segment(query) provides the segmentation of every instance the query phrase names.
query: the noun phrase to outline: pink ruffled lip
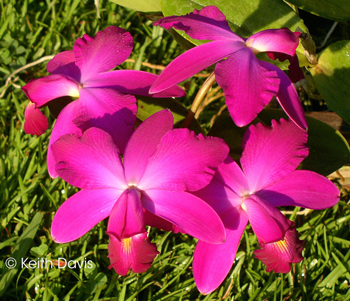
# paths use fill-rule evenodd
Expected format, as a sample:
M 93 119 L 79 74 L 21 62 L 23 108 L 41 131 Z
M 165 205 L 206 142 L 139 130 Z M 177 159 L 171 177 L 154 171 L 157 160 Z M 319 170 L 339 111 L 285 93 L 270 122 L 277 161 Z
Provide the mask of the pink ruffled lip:
M 157 249 L 156 244 L 150 242 L 149 238 L 147 236 L 147 232 L 137 234 L 131 237 L 122 239 L 120 240 L 111 233 L 107 232 L 110 237 L 110 241 L 108 246 L 109 254 L 108 256 L 111 262 L 109 269 L 114 268 L 115 272 L 120 275 L 125 276 L 130 269 L 135 273 L 143 273 L 147 271 L 152 264 L 154 259 L 159 253 Z
M 266 265 L 266 272 L 274 271 L 276 273 L 288 273 L 291 268 L 291 263 L 298 263 L 303 260 L 302 251 L 304 249 L 303 245 L 304 241 L 300 240 L 296 229 L 294 223 L 289 230 L 287 230 L 283 238 L 277 241 L 268 243 L 260 243 L 261 249 L 254 251 L 254 254 L 256 258 L 262 261 L 262 263 Z

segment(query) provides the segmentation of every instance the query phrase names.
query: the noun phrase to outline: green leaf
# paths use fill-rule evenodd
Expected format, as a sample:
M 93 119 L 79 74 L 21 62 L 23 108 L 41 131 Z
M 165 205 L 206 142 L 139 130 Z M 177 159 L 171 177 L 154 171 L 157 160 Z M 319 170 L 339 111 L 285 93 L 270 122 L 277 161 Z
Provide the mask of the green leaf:
M 308 140 L 307 145 L 309 148 L 309 156 L 301 162 L 299 168 L 313 171 L 326 176 L 337 170 L 346 164 L 350 163 L 350 152 L 348 144 L 340 132 L 339 132 L 332 127 L 314 118 L 306 116 L 309 129 L 308 130 Z M 282 118 L 287 119 L 287 117 L 282 110 L 274 109 L 264 109 L 258 116 L 263 122 L 270 125 L 271 119 L 278 119 Z
M 48 246 L 45 244 L 43 244 L 38 247 L 32 247 L 30 251 L 30 252 L 32 255 L 41 257 L 45 255 L 46 254 L 48 250 Z
M 168 109 L 172 112 L 174 119 L 174 127 L 181 127 L 183 122 L 187 115 L 188 111 L 183 105 L 174 99 L 170 98 L 157 98 L 142 96 L 136 96 L 138 109 L 137 112 L 137 118 L 143 121 L 153 114 L 159 111 L 164 109 Z M 202 133 L 202 130 L 196 119 L 194 119 L 191 124 L 190 129 L 197 133 Z
M 107 283 L 107 276 L 103 273 L 98 273 L 94 278 L 90 280 L 85 284 L 84 291 L 85 292 L 89 294 L 91 294 L 95 292 L 98 288 L 100 288 Z
M 215 121 L 212 127 L 208 132 L 208 136 L 213 136 L 218 137 L 222 139 L 226 142 L 230 149 L 230 153 L 229 154 L 235 161 L 239 161 L 242 153 L 242 145 L 243 137 L 245 132 L 249 126 L 242 127 L 238 127 L 233 121 L 228 111 L 224 111 Z M 254 122 L 257 123 L 258 121 Z
M 346 21 L 350 20 L 350 4 L 348 0 L 288 0 L 288 2 L 304 10 L 319 16 L 329 19 L 337 21 Z
M 31 222 L 16 243 L 14 247 L 10 257 L 16 261 L 16 264 L 14 264 L 14 268 L 10 269 L 4 268 L 7 269 L 3 273 L 2 279 L 0 281 L 0 297 L 5 293 L 7 288 L 18 271 L 21 267 L 21 261 L 25 256 L 31 244 L 40 224 L 43 217 L 43 213 L 37 212 Z M 11 262 L 14 263 L 14 261 Z
M 266 29 L 286 27 L 294 31 L 299 27 L 306 32 L 308 31 L 302 20 L 292 9 L 292 8 L 282 1 L 278 0 L 258 0 L 254 1 L 248 0 L 179 0 L 175 1 L 171 0 L 161 0 L 162 10 L 165 16 L 176 15 L 183 15 L 191 12 L 195 9 L 200 9 L 209 5 L 215 5 L 224 13 L 232 30 L 237 34 L 244 37 L 248 37 L 255 33 Z M 204 43 L 196 41 L 195 44 Z M 181 33 L 184 36 L 188 38 L 185 34 Z
M 133 1 L 127 0 L 109 0 L 119 5 L 138 11 L 147 12 L 156 12 L 161 11 L 161 9 L 160 0 L 146 0 L 148 1 L 142 0 L 131 0 Z
M 320 53 L 318 63 L 315 67 L 309 69 L 312 75 L 317 88 L 331 110 L 332 110 L 342 117 L 346 122 L 350 124 L 350 92 L 349 88 L 350 80 L 350 41 L 346 41 L 344 40 L 330 45 Z
M 85 265 L 84 269 L 84 273 L 85 275 L 88 279 L 96 277 L 97 273 L 97 271 L 96 264 L 92 262 L 89 264 Z
M 309 156 L 300 164 L 299 168 L 313 171 L 326 176 L 339 169 L 345 164 L 350 163 L 350 152 L 348 143 L 340 133 L 330 126 L 318 120 L 307 116 L 306 118 L 309 128 L 308 133 L 309 135 L 307 144 L 309 148 Z M 208 134 L 214 136 L 224 139 L 230 148 L 230 154 L 234 160 L 239 161 L 242 151 L 241 146 L 244 134 L 248 126 L 241 128 L 237 127 L 233 122 L 228 112 L 224 112 L 215 122 Z M 270 126 L 272 118 L 278 120 L 281 118 L 288 119 L 287 115 L 282 110 L 276 109 L 264 109 L 252 123 L 262 122 Z

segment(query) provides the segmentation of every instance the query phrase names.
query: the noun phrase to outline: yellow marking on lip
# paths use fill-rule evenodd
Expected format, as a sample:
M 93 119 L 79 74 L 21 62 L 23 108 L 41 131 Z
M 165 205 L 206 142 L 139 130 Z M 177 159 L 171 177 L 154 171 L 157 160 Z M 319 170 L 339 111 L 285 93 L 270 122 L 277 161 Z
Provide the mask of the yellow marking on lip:
M 129 238 L 123 239 L 122 244 L 123 250 L 128 253 L 132 252 L 131 251 L 132 243 L 132 239 L 131 237 Z
M 285 239 L 278 241 L 273 244 L 282 252 L 287 252 L 288 250 L 288 248 L 287 243 Z

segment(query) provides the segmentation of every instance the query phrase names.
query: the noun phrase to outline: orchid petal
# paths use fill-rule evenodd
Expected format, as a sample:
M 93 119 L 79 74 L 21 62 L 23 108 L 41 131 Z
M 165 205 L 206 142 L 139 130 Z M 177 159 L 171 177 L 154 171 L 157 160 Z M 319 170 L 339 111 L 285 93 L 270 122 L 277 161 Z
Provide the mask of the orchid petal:
M 31 101 L 36 104 L 36 107 L 42 107 L 48 102 L 54 99 L 59 97 L 66 96 L 79 97 L 79 87 L 78 83 L 71 79 L 63 75 L 55 74 L 48 76 L 30 81 L 29 83 L 22 87 L 22 90 Z
M 149 93 L 158 93 L 181 82 L 217 62 L 221 60 L 240 49 L 245 47 L 243 42 L 237 42 L 230 40 L 219 40 L 221 41 L 216 41 L 197 46 L 187 51 L 172 61 L 162 72 L 152 86 Z
M 290 266 L 291 263 L 298 263 L 303 260 L 302 251 L 304 247 L 302 246 L 303 242 L 298 237 L 298 233 L 293 225 L 293 227 L 287 231 L 282 239 L 278 241 L 270 243 L 264 244 L 260 244 L 261 249 L 254 251 L 254 254 L 256 258 L 262 261 L 262 263 L 266 265 L 266 271 L 269 272 L 273 270 L 276 273 L 286 273 L 290 272 L 291 267 Z
M 269 70 L 277 72 L 278 76 L 281 81 L 278 93 L 277 93 L 276 97 L 281 106 L 286 113 L 290 118 L 297 126 L 303 130 L 307 130 L 308 127 L 304 111 L 300 100 L 297 92 L 292 82 L 284 72 L 274 65 L 260 60 L 260 64 Z
M 56 171 L 59 176 L 70 184 L 77 187 L 85 189 L 112 188 L 124 189 L 127 188 L 125 181 L 123 167 L 121 162 L 119 150 L 113 141 L 110 135 L 103 131 L 97 128 L 91 128 L 86 131 L 80 139 L 74 135 L 66 135 L 59 138 L 51 147 L 56 163 Z
M 237 41 L 245 41 L 234 33 L 233 33 L 229 26 L 225 16 L 216 6 L 207 6 L 199 10 L 194 9 L 194 12 L 188 14 L 183 16 L 171 16 L 163 18 L 153 23 L 153 25 L 157 26 L 161 26 L 167 29 L 172 27 L 178 30 L 182 30 L 191 37 L 195 39 L 202 40 L 221 40 L 225 39 Z
M 229 187 L 238 195 L 243 196 L 249 191 L 247 179 L 246 179 L 244 174 L 241 169 L 235 161 L 229 156 L 227 156 L 227 157 L 223 163 L 219 166 L 218 172 L 221 176 L 223 180 L 223 184 L 224 183 Z
M 296 126 L 292 121 L 287 121 L 282 119 L 278 122 L 272 119 L 272 127 L 265 126 L 260 124 L 250 126 L 243 138 L 243 153 L 240 161 L 244 172 L 249 183 L 250 193 L 260 190 L 273 184 L 281 180 L 294 170 L 299 164 L 308 154 L 308 149 L 306 145 L 307 139 L 307 133 Z
M 126 60 L 129 56 L 133 47 L 133 40 L 131 35 L 124 29 L 114 26 L 110 26 L 99 32 L 92 38 L 85 34 L 82 38 L 78 38 L 74 43 L 73 48 L 76 59 L 76 65 L 81 69 L 81 83 L 99 73 L 111 70 Z
M 40 135 L 44 134 L 48 127 L 48 121 L 45 115 L 37 108 L 36 108 L 34 103 L 30 102 L 29 102 L 26 107 L 24 114 L 25 119 L 24 128 L 25 133 L 28 134 L 40 136 Z
M 210 182 L 219 165 L 227 155 L 229 151 L 228 147 L 222 139 L 214 137 L 205 137 L 201 134 L 197 136 L 195 133 L 187 129 L 174 129 L 166 133 L 162 138 L 156 150 L 153 155 L 149 157 L 147 166 L 143 175 L 139 182 L 138 187 L 142 189 L 147 189 L 154 188 L 161 189 L 194 191 L 204 187 Z
M 67 134 L 74 134 L 78 137 L 82 136 L 82 131 L 75 125 L 74 125 L 73 121 L 77 116 L 79 111 L 80 103 L 79 99 L 72 102 L 65 106 L 58 116 L 53 128 L 50 139 L 48 148 L 47 157 L 47 166 L 49 174 L 53 179 L 58 176 L 55 169 L 56 162 L 53 156 L 51 147 L 54 142 L 60 137 Z
M 220 215 L 224 213 L 241 204 L 243 198 L 239 195 L 238 195 L 226 184 L 224 179 L 219 172 L 217 172 L 211 182 L 206 186 L 202 189 L 192 192 L 191 193 L 197 196 L 203 200 L 207 203 Z
M 300 33 L 298 32 L 292 32 L 287 28 L 280 29 L 272 29 L 261 31 L 252 35 L 246 42 L 247 46 L 253 49 L 255 53 L 260 52 L 275 52 L 284 53 L 290 55 L 294 55 L 297 47 L 299 43 L 299 39 Z
M 138 181 L 140 180 L 148 163 L 148 159 L 155 151 L 161 139 L 168 131 L 172 129 L 174 120 L 171 112 L 167 110 L 162 110 L 148 117 L 136 130 L 131 137 L 125 150 L 125 153 L 123 161 L 125 169 L 125 174 L 128 184 L 137 186 Z
M 148 72 L 133 70 L 117 70 L 99 74 L 95 76 L 84 83 L 84 87 L 90 87 L 111 88 L 115 89 L 123 93 L 146 96 L 161 97 L 182 97 L 186 95 L 186 93 L 180 87 L 176 86 L 171 87 L 161 92 L 154 94 L 149 94 L 149 90 L 151 86 L 159 76 Z
M 301 170 L 296 170 L 283 179 L 283 180 L 256 193 L 257 195 L 270 203 L 274 206 L 297 206 L 305 208 L 309 208 L 318 210 L 328 208 L 334 206 L 339 200 L 339 189 L 330 181 L 326 178 L 314 172 Z
M 75 55 L 73 50 L 67 50 L 69 51 L 64 51 L 55 55 L 53 59 L 48 62 L 47 66 L 47 70 L 49 73 L 56 74 L 60 74 L 69 76 L 78 82 L 80 82 L 81 74 L 81 72 L 79 68 L 75 63 Z
M 115 204 L 111 212 L 108 223 L 107 232 L 109 235 L 112 234 L 121 241 L 122 239 L 129 238 L 137 234 L 141 233 L 145 231 L 145 226 L 143 214 L 143 209 L 142 204 L 140 199 L 141 193 L 134 189 L 129 190 L 125 190 L 119 198 Z
M 225 94 L 227 107 L 234 122 L 239 126 L 244 126 L 250 123 L 265 106 L 270 102 L 271 98 L 277 94 L 280 85 L 280 81 L 276 72 L 267 69 L 259 63 L 251 49 L 244 47 L 230 56 L 225 60 L 217 64 L 215 68 L 215 75 L 219 86 L 223 89 Z
M 193 271 L 194 277 L 198 290 L 203 294 L 208 294 L 215 290 L 223 281 L 226 277 L 234 262 L 237 250 L 243 233 L 248 221 L 247 216 L 244 211 L 240 212 L 236 209 L 233 209 L 223 220 L 226 230 L 226 239 L 224 243 L 217 245 L 207 243 L 200 241 L 198 242 L 194 253 L 193 266 Z
M 66 243 L 77 239 L 85 234 L 103 219 L 108 217 L 116 200 L 118 199 L 122 192 L 121 190 L 113 189 L 100 189 L 96 190 L 82 190 L 72 196 L 62 204 L 56 213 L 52 223 L 51 231 L 51 235 L 54 241 L 58 243 Z
M 81 103 L 79 116 L 74 120 L 74 124 L 78 126 L 83 131 L 91 127 L 97 127 L 109 133 L 118 147 L 122 155 L 128 141 L 134 130 L 136 119 L 137 106 L 135 97 L 131 95 L 123 94 L 113 89 L 103 88 L 81 88 L 80 99 Z
M 113 234 L 109 233 L 110 239 L 108 247 L 109 253 L 108 257 L 110 258 L 111 264 L 108 269 L 113 268 L 118 275 L 126 276 L 130 268 L 134 273 L 143 273 L 147 271 L 151 266 L 154 259 L 159 253 L 157 250 L 156 244 L 150 242 L 147 236 L 147 232 L 144 232 L 131 237 L 126 239 L 118 240 Z
M 226 212 L 234 207 L 239 206 L 242 202 L 243 196 L 248 193 L 248 184 L 242 171 L 235 161 L 230 156 L 229 155 L 219 167 L 212 180 L 209 184 L 202 189 L 192 193 L 207 202 L 219 214 Z
M 142 193 L 141 200 L 144 208 L 152 213 L 165 219 L 183 229 L 186 233 L 203 241 L 211 243 L 222 243 L 225 239 L 225 232 L 224 227 L 219 217 L 216 213 L 207 203 L 195 196 L 186 192 L 185 192 L 150 189 Z

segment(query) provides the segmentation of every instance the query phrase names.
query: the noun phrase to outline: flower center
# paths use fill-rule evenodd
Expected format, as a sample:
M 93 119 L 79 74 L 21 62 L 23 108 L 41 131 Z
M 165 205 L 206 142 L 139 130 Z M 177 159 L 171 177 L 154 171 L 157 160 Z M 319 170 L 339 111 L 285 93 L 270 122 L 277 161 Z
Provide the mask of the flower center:
M 245 44 L 246 46 L 252 50 L 255 55 L 261 52 L 262 51 L 260 51 L 257 49 L 253 47 L 252 46 L 254 39 L 254 38 L 252 39 L 248 39 Z
M 246 205 L 244 203 L 245 199 L 250 198 L 251 196 L 251 194 L 250 193 L 246 193 L 242 195 L 242 200 L 241 207 L 245 212 L 246 210 Z
M 141 197 L 141 190 L 135 185 L 137 184 L 128 184 L 128 189 L 129 191 L 133 190 L 137 191 L 139 197 Z

